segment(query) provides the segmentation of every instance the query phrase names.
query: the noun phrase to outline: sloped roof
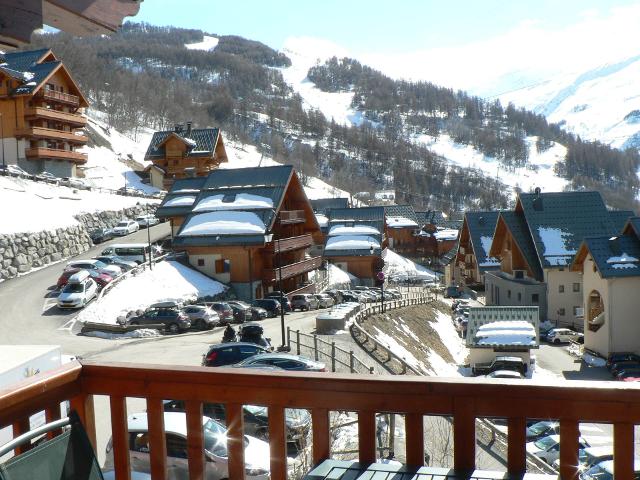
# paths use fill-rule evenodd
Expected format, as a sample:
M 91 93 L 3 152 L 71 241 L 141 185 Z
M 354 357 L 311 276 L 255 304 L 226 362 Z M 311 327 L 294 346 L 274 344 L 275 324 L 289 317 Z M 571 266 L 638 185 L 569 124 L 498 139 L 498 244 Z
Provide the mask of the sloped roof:
M 422 226 L 412 206 L 410 205 L 392 205 L 383 207 L 387 218 L 387 225 L 391 228 L 414 228 Z M 406 219 L 416 224 L 415 226 L 411 227 L 400 223 L 400 225 L 396 227 L 394 226 L 394 222 L 389 220 L 391 218 Z
M 333 209 L 349 208 L 349 198 L 323 198 L 321 199 L 309 200 L 315 213 L 320 213 L 325 214 L 329 211 Z
M 34 65 L 30 67 L 28 72 L 24 72 L 34 74 L 30 79 L 25 79 L 25 83 L 17 87 L 13 92 L 15 94 L 29 94 L 34 92 L 42 82 L 62 64 L 60 61 L 52 61 Z
M 206 177 L 194 177 L 175 180 L 169 192 L 166 194 L 156 212 L 157 218 L 165 218 L 175 216 L 181 216 L 189 213 L 206 180 Z M 191 196 L 194 199 L 189 203 L 186 199 Z
M 476 212 L 465 212 L 465 219 L 474 253 L 479 270 L 483 272 L 487 270 L 500 268 L 500 262 L 493 257 L 489 257 L 489 250 L 493 237 L 500 211 L 478 211 Z
M 195 142 L 195 145 L 188 149 L 186 155 L 189 156 L 208 156 L 214 153 L 219 134 L 219 128 L 209 128 L 199 129 L 193 128 L 187 137 L 186 130 L 180 132 L 176 132 L 172 130 L 155 132 L 151 140 L 144 158 L 150 160 L 157 158 L 164 158 L 165 154 L 164 142 L 170 135 L 177 135 L 188 143 Z
M 588 251 L 592 256 L 600 274 L 604 278 L 632 277 L 640 276 L 640 240 L 634 235 L 621 235 L 616 237 L 601 236 L 599 237 L 589 237 L 584 240 L 581 246 L 572 266 L 572 270 L 581 270 L 577 265 L 582 265 Z
M 380 245 L 382 240 L 382 233 L 384 231 L 384 224 L 385 212 L 384 207 L 362 207 L 356 208 L 332 209 L 329 213 L 329 228 L 334 225 L 344 225 L 347 227 L 351 225 L 361 225 L 374 227 L 381 233 L 377 235 L 368 235 L 372 238 Z M 354 256 L 381 256 L 381 249 L 376 247 L 373 253 L 366 249 L 344 249 L 340 250 L 336 249 L 324 251 L 324 256 L 329 257 Z M 339 236 L 328 237 L 326 242 L 332 241 L 334 243 Z
M 633 211 L 629 210 L 609 210 L 609 218 L 611 226 L 611 233 L 621 233 L 626 225 L 628 220 L 635 215 Z
M 523 215 L 516 212 L 508 211 L 506 212 L 501 212 L 499 216 L 504 222 L 525 259 L 531 268 L 536 278 L 542 279 L 542 270 L 538 256 L 536 252 L 535 246 L 531 237 L 527 223 Z
M 640 240 L 640 217 L 632 216 L 627 221 L 623 229 L 623 234 L 635 234 Z
M 619 224 L 618 214 L 610 215 L 599 192 L 581 192 L 531 193 L 524 193 L 519 196 L 515 211 L 521 210 L 524 214 L 529 231 L 535 246 L 535 251 L 542 268 L 557 267 L 562 267 L 570 264 L 583 239 L 590 236 L 596 236 L 619 233 L 615 226 Z
M 272 187 L 277 186 L 282 187 L 287 186 L 293 171 L 292 165 L 283 165 L 281 166 L 258 167 L 231 169 L 218 169 L 213 171 L 207 176 L 203 189 L 205 190 L 242 187 L 255 187 L 259 186 L 268 187 Z
M 7 52 L 3 54 L 0 54 L 0 63 L 7 63 L 9 67 L 18 71 L 29 71 L 32 66 L 50 50 L 47 47 L 42 49 L 23 51 L 19 51 Z

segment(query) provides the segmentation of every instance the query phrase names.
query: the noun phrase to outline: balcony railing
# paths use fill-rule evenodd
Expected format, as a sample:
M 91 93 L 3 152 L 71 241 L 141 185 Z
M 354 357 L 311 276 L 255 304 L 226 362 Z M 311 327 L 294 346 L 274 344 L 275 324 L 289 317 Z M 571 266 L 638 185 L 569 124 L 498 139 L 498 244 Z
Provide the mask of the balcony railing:
M 281 271 L 282 279 L 290 278 L 316 269 L 320 267 L 322 263 L 322 257 L 315 257 L 284 266 L 281 268 L 265 269 L 263 277 L 265 282 L 274 282 L 280 278 L 280 269 Z
M 49 373 L 36 375 L 0 391 L 0 427 L 13 425 L 15 437 L 29 428 L 29 416 L 44 410 L 49 421 L 60 416 L 60 403 L 68 400 L 80 416 L 95 448 L 96 434 L 93 395 L 109 396 L 116 476 L 118 480 L 130 478 L 128 421 L 126 397 L 144 398 L 149 421 L 151 472 L 153 479 L 165 479 L 167 464 L 163 409 L 163 399 L 185 400 L 186 405 L 189 478 L 202 478 L 205 467 L 202 426 L 203 402 L 225 403 L 228 429 L 228 478 L 244 479 L 243 405 L 254 404 L 268 406 L 271 479 L 284 480 L 288 474 L 284 408 L 303 408 L 312 411 L 313 463 L 317 464 L 330 457 L 329 411 L 357 411 L 359 461 L 368 464 L 374 462 L 376 455 L 376 413 L 391 412 L 405 415 L 406 463 L 412 466 L 422 466 L 424 461 L 424 415 L 453 416 L 453 469 L 460 478 L 467 478 L 475 468 L 476 418 L 505 417 L 508 423 L 507 468 L 510 478 L 520 478 L 526 468 L 526 419 L 558 419 L 560 424 L 560 476 L 566 479 L 577 478 L 579 422 L 613 423 L 615 478 L 634 479 L 634 424 L 640 423 L 640 387 L 609 382 L 566 381 L 551 385 L 513 380 L 425 378 L 397 376 L 379 377 L 320 373 L 269 372 L 207 367 L 169 367 L 134 364 L 72 363 Z
M 36 96 L 46 99 L 72 105 L 77 107 L 79 104 L 79 97 L 75 95 L 70 94 L 47 89 L 41 89 Z
M 38 118 L 58 121 L 82 127 L 87 124 L 87 119 L 79 114 L 60 111 L 52 109 L 48 109 L 43 107 L 30 107 L 25 109 L 25 117 L 30 118 Z
M 42 127 L 26 127 L 28 128 L 17 129 L 15 133 L 16 137 L 51 138 L 49 139 L 63 140 L 78 143 L 87 143 L 89 138 L 85 135 L 78 135 L 73 132 L 66 131 Z
M 313 240 L 311 234 L 306 234 L 300 236 L 285 238 L 281 240 L 273 240 L 268 246 L 266 250 L 272 252 L 277 253 L 278 251 L 283 252 L 301 249 L 311 247 L 313 244 Z
M 281 210 L 279 213 L 279 220 L 281 224 L 285 224 L 304 223 L 306 219 L 304 210 Z
M 71 150 L 57 149 L 41 147 L 26 149 L 25 156 L 29 159 L 48 159 L 67 160 L 79 163 L 83 163 L 87 161 L 87 154 L 76 152 Z

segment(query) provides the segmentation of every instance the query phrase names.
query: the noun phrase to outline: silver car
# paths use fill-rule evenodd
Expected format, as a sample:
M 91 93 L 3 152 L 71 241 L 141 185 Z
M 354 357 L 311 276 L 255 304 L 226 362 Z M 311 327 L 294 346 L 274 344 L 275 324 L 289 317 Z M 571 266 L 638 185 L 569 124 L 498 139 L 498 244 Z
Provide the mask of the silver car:
M 192 327 L 202 330 L 209 330 L 220 324 L 220 319 L 217 312 L 209 307 L 201 305 L 188 305 L 182 309 L 183 313 L 189 318 Z
M 318 308 L 318 301 L 314 295 L 310 294 L 295 294 L 291 299 L 291 307 L 294 312 L 297 308 L 301 311 L 306 311 Z
M 318 294 L 314 295 L 318 302 L 318 308 L 329 308 L 333 306 L 335 302 L 334 302 L 333 298 L 326 294 Z

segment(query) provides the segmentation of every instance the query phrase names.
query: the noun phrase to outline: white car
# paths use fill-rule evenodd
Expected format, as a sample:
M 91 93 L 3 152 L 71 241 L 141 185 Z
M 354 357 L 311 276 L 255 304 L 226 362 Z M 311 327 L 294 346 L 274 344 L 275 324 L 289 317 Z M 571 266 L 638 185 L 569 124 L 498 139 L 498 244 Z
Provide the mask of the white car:
M 187 437 L 186 414 L 178 412 L 164 412 L 164 428 L 166 437 L 167 455 L 167 478 L 171 480 L 188 479 L 189 475 L 187 455 Z M 204 445 L 205 449 L 204 453 L 207 460 L 205 476 L 206 480 L 218 480 L 228 478 L 228 459 L 226 430 L 223 426 L 211 418 L 203 416 Z M 140 472 L 150 472 L 150 454 L 148 422 L 146 413 L 137 413 L 128 416 L 128 423 L 130 458 L 131 469 Z M 267 480 L 270 476 L 270 451 L 268 442 L 244 435 L 245 453 L 245 478 L 253 480 Z M 113 468 L 113 457 L 112 440 L 110 439 L 106 448 L 105 470 Z
M 159 224 L 159 219 L 153 215 L 149 214 L 145 215 L 144 215 L 136 217 L 135 220 L 138 224 L 140 228 L 146 228 L 155 225 Z
M 71 276 L 59 295 L 57 301 L 58 308 L 82 308 L 91 300 L 97 296 L 98 290 L 97 284 L 90 276 L 88 272 L 83 270 L 78 272 Z
M 99 260 L 91 259 L 85 260 L 79 260 L 68 262 L 65 270 L 73 268 L 78 268 L 88 270 L 94 270 L 108 275 L 114 278 L 121 276 L 123 272 L 122 268 L 115 265 L 109 265 Z
M 560 448 L 560 435 L 548 435 L 550 436 L 543 437 L 535 441 L 529 442 L 526 445 L 526 451 L 536 456 L 551 466 L 555 460 L 559 458 Z M 578 449 L 583 449 L 590 446 L 588 442 L 583 438 L 579 438 Z
M 315 294 L 315 296 L 318 301 L 318 308 L 328 308 L 333 306 L 334 305 L 334 301 L 332 297 L 331 298 L 328 294 L 324 294 L 320 293 L 322 294 Z
M 139 230 L 140 226 L 136 221 L 130 220 L 121 220 L 112 230 L 114 234 L 118 236 L 122 236 L 130 234 L 135 232 Z
M 552 328 L 547 334 L 547 342 L 557 344 L 564 343 L 568 343 L 571 341 L 578 341 L 583 337 L 583 333 L 576 332 L 567 328 Z

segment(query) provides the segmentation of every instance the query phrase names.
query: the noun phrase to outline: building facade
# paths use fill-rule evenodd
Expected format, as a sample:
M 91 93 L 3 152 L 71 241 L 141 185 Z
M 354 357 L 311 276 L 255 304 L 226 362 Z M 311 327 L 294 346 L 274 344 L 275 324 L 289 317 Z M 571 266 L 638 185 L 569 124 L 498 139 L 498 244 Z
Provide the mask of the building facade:
M 484 276 L 487 271 L 496 271 L 500 269 L 500 261 L 489 254 L 499 213 L 498 211 L 465 212 L 456 255 L 456 264 L 460 271 L 462 280 L 467 287 L 484 289 Z
M 87 122 L 82 110 L 88 107 L 88 103 L 66 68 L 48 48 L 29 51 L 0 54 L 0 165 L 17 165 L 32 174 L 47 172 L 59 177 L 71 177 L 77 175 L 77 167 L 87 162 L 87 154 L 76 151 L 89 140 L 82 130 Z

